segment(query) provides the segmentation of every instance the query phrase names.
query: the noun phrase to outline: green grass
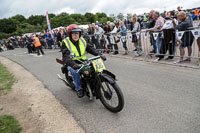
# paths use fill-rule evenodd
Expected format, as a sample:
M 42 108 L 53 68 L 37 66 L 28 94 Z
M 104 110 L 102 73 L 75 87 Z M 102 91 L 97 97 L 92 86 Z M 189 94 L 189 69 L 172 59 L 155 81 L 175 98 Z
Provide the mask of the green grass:
M 12 85 L 14 81 L 14 78 L 11 73 L 9 73 L 5 67 L 0 63 L 0 91 L 5 90 L 10 90 Z
M 0 133 L 20 133 L 22 129 L 18 122 L 13 116 L 9 115 L 1 115 L 0 118 Z

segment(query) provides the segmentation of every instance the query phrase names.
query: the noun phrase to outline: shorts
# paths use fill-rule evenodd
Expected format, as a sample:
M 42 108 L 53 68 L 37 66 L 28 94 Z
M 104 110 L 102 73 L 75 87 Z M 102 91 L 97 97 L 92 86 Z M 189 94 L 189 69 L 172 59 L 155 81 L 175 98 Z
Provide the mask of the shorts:
M 187 32 L 189 31 L 185 32 L 181 40 L 182 41 L 180 47 L 180 48 L 191 47 L 193 43 L 194 37 L 191 31 Z

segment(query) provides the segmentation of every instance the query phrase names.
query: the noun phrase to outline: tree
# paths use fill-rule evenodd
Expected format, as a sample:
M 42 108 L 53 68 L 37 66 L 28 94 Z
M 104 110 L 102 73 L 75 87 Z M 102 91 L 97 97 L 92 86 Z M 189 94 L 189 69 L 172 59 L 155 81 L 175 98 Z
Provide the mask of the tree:
M 0 40 L 5 38 L 9 38 L 11 35 L 12 34 L 3 33 L 5 32 L 0 32 Z
M 52 28 L 54 28 L 62 26 L 67 26 L 71 24 L 77 24 L 77 22 L 68 14 L 64 12 L 62 13 L 61 13 L 53 18 L 51 19 L 49 20 L 51 20 L 51 24 Z
M 123 20 L 124 19 L 124 15 L 121 13 L 120 12 L 117 16 L 118 19 Z
M 112 18 L 114 20 L 116 20 L 116 18 L 115 14 L 111 14 L 109 15 L 111 19 Z
M 40 32 L 44 30 L 43 26 L 38 24 L 36 25 L 32 25 L 28 23 L 24 23 L 17 26 L 16 34 L 20 35 L 21 34 L 27 33 Z
M 97 20 L 97 16 L 91 13 L 88 13 L 88 12 L 84 15 L 86 18 L 87 22 L 93 23 Z
M 71 14 L 70 17 L 71 17 L 79 24 L 87 24 L 87 20 L 83 15 L 79 14 Z
M 107 15 L 104 13 L 96 13 L 96 15 L 99 21 L 101 18 L 107 18 Z
M 0 19 L 0 32 L 7 33 L 11 33 L 16 31 L 17 26 L 16 25 L 11 18 L 7 19 Z
M 34 25 L 38 25 L 36 24 L 42 25 L 45 20 L 46 22 L 46 17 L 43 15 L 33 15 L 29 17 L 28 20 L 29 24 Z
M 18 15 L 20 14 L 16 15 L 12 17 L 11 18 L 15 24 L 24 23 L 27 21 L 25 17 L 22 15 Z
M 131 13 L 127 13 L 127 19 L 131 20 L 132 16 L 132 14 Z
M 49 19 L 54 18 L 56 15 L 52 13 L 48 14 Z
M 4 38 L 8 38 L 10 36 L 16 35 L 20 35 L 26 33 L 40 32 L 48 28 L 47 26 L 46 17 L 45 15 L 32 15 L 27 19 L 22 15 L 18 14 L 8 19 L 0 19 L 0 39 Z M 71 24 L 87 24 L 87 22 L 95 23 L 97 20 L 101 23 L 105 23 L 107 21 L 112 21 L 116 19 L 115 15 L 113 14 L 108 17 L 105 12 L 104 14 L 103 12 L 94 14 L 88 12 L 83 15 L 81 14 L 73 14 L 69 15 L 68 13 L 64 12 L 57 15 L 56 15 L 52 13 L 48 14 L 51 23 L 51 27 L 54 28 L 62 26 L 67 26 Z M 122 13 L 121 18 L 123 18 L 123 14 Z
M 100 19 L 99 22 L 99 23 L 104 24 L 107 22 L 107 19 L 108 18 L 104 17 Z

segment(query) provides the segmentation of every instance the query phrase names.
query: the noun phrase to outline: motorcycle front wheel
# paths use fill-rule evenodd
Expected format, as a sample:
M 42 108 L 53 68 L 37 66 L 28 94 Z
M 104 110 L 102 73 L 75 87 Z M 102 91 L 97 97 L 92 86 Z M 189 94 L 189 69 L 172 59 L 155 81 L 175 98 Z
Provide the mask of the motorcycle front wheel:
M 100 100 L 105 107 L 106 108 L 110 111 L 114 113 L 120 112 L 123 109 L 124 105 L 124 98 L 123 93 L 122 93 L 120 88 L 115 81 L 114 85 L 106 81 L 104 81 L 100 83 L 103 85 L 101 85 L 100 90 Z

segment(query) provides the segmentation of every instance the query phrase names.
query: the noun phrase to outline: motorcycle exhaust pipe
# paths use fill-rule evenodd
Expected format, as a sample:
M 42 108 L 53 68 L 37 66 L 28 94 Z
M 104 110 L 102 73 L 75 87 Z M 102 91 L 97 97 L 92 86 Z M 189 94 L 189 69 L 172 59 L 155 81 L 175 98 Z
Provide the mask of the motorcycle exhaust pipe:
M 67 79 L 63 78 L 58 74 L 57 73 L 58 79 L 62 80 L 65 84 L 66 86 L 70 87 L 70 86 L 66 80 Z

